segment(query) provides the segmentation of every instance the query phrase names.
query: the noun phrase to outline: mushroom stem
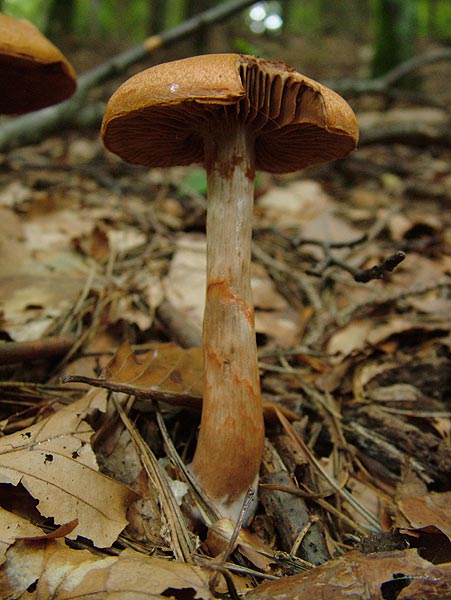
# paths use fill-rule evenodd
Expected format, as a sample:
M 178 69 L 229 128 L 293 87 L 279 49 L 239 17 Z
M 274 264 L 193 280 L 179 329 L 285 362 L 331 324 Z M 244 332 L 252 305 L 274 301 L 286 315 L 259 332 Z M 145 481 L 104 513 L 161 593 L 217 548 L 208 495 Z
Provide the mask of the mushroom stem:
M 358 126 L 351 108 L 337 94 L 282 63 L 239 54 L 216 54 L 194 57 L 155 66 L 134 76 L 122 85 L 109 101 L 102 125 L 102 136 L 106 147 L 131 163 L 157 167 L 186 165 L 204 160 L 208 179 L 207 254 L 207 288 L 204 324 L 204 344 L 205 366 L 204 401 L 198 445 L 193 459 L 192 470 L 200 485 L 223 516 L 236 517 L 248 489 L 256 485 L 264 438 L 264 430 L 250 283 L 253 186 L 255 168 L 275 173 L 286 173 L 345 156 L 355 149 L 358 136 Z
M 208 188 L 207 229 L 207 286 L 203 330 L 204 364 L 204 393 L 200 432 L 192 466 L 193 471 L 204 491 L 214 502 L 221 515 L 236 518 L 248 489 L 256 486 L 264 441 L 264 429 L 255 335 L 254 312 L 251 288 L 251 253 L 255 163 L 254 140 L 244 125 L 228 123 L 220 133 L 217 129 L 204 137 Z

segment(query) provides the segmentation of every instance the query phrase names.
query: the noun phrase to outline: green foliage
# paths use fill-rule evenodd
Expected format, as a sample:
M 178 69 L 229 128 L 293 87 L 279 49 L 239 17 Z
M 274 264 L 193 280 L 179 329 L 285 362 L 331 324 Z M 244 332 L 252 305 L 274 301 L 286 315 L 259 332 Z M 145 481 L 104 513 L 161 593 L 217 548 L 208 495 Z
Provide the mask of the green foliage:
M 104 37 L 121 38 L 138 41 L 144 39 L 147 34 L 146 30 L 149 6 L 149 2 L 141 0 L 135 0 L 127 2 L 120 0 L 100 0 L 96 2 L 89 0 L 76 0 L 73 15 L 72 30 L 84 37 L 100 36 Z M 48 28 L 48 20 L 53 8 L 56 3 L 63 3 L 65 0 L 3 0 L 3 9 L 5 13 L 18 18 L 26 18 L 33 22 L 39 29 L 45 32 Z
M 2 5 L 3 12 L 15 18 L 24 18 L 29 20 L 35 24 L 39 29 L 44 30 L 46 29 L 48 11 L 50 0 L 3 0 Z
M 115 38 L 137 42 L 147 37 L 147 28 L 149 3 L 138 0 L 126 2 L 118 0 L 102 0 L 96 3 L 91 0 L 77 0 L 74 29 L 78 34 L 85 37 L 100 36 L 104 38 Z
M 195 168 L 190 169 L 184 178 L 183 178 L 181 187 L 186 190 L 188 194 L 193 192 L 198 195 L 206 196 L 207 192 L 207 183 L 205 170 L 202 168 L 193 167 Z
M 167 0 L 166 5 L 166 12 L 164 20 L 164 29 L 169 29 L 176 26 L 183 21 L 186 17 L 185 13 L 186 7 L 186 2 L 179 0 Z
M 233 43 L 235 50 L 239 53 L 243 54 L 247 54 L 261 57 L 265 58 L 269 58 L 261 48 L 249 41 L 243 38 L 236 38 Z
M 102 31 L 102 33 L 137 41 L 144 39 L 147 35 L 147 27 L 149 3 L 140 1 L 107 0 L 103 0 L 101 4 L 101 8 L 98 16 Z
M 203 196 L 207 196 L 207 181 L 205 169 L 201 167 L 191 167 L 183 178 L 180 187 L 182 191 L 188 195 L 194 194 Z M 260 186 L 261 178 L 258 172 L 256 175 L 255 182 L 256 187 Z
M 424 0 L 420 4 L 427 4 L 428 29 L 427 32 L 432 37 L 450 41 L 451 37 L 451 4 L 450 0 L 430 0 L 427 2 Z
M 311 2 L 288 2 L 286 6 L 283 7 L 285 29 L 291 32 L 297 32 L 306 31 L 313 32 L 319 30 L 321 22 L 321 4 L 317 1 Z

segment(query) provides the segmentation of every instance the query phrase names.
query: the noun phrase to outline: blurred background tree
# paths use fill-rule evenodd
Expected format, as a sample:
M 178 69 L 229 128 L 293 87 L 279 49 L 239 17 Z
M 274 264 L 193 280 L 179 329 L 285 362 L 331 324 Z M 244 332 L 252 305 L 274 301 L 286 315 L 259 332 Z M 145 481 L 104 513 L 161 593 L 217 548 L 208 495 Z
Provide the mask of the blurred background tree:
M 372 75 L 376 77 L 382 75 L 397 65 L 409 59 L 415 54 L 418 31 L 418 3 L 410 0 L 373 0 L 374 33 L 374 54 L 372 66 Z

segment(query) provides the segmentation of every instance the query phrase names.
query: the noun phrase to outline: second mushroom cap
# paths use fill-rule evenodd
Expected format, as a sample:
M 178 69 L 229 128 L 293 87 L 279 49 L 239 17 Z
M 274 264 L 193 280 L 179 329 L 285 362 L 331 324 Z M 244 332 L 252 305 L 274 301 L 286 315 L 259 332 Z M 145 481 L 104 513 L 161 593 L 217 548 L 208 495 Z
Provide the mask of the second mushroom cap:
M 25 20 L 15 19 L 0 12 L 0 113 L 7 114 L 20 114 L 44 108 L 60 102 L 70 97 L 76 90 L 76 75 L 74 69 L 61 52 L 31 23 Z

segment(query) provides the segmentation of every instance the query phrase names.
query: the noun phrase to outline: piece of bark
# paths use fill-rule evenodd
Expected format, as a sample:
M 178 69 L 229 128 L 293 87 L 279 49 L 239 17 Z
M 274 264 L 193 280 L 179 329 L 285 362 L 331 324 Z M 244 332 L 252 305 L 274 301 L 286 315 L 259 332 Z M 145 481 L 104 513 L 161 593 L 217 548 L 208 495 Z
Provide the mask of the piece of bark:
M 273 518 L 280 535 L 282 547 L 286 552 L 290 553 L 299 536 L 305 528 L 305 534 L 295 554 L 298 557 L 315 565 L 322 564 L 330 558 L 325 539 L 320 524 L 312 521 L 312 516 L 304 500 L 300 496 L 284 491 L 266 488 L 263 485 L 260 490 L 260 497 L 267 514 Z M 283 471 L 266 474 L 262 479 L 260 483 L 276 486 L 290 490 L 296 491 L 296 487 L 288 473 Z
M 386 466 L 397 475 L 401 473 L 403 466 L 408 463 L 426 484 L 432 481 L 448 484 L 451 467 L 451 459 L 447 442 L 430 431 L 424 431 L 414 422 L 410 422 L 401 416 L 386 412 L 376 405 L 360 407 L 354 414 L 352 410 L 346 413 L 347 429 L 351 440 L 358 448 L 367 452 L 370 457 L 377 460 Z M 392 450 L 387 454 L 387 448 Z M 367 435 L 361 435 L 365 431 Z

